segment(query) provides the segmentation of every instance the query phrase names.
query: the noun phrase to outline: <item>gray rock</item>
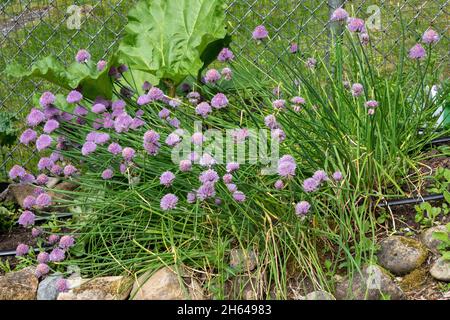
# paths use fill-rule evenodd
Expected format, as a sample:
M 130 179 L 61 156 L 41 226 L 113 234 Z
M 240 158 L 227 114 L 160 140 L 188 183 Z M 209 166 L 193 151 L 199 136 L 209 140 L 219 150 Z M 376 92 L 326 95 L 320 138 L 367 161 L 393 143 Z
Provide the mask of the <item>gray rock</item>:
M 421 235 L 421 240 L 424 245 L 429 249 L 436 253 L 437 251 L 437 247 L 441 242 L 441 241 L 434 238 L 433 235 L 434 232 L 447 232 L 447 228 L 443 225 L 439 225 L 428 229 L 424 231 Z
M 251 271 L 255 269 L 257 265 L 257 258 L 256 254 L 253 250 L 233 249 L 232 249 L 230 253 L 230 265 L 231 267 L 240 271 Z
M 48 276 L 43 280 L 39 283 L 39 285 L 37 293 L 37 300 L 56 300 L 59 293 L 56 286 L 56 282 L 63 277 L 61 274 L 53 274 Z
M 248 300 L 259 300 L 264 299 L 264 295 L 266 290 L 266 278 L 265 273 L 259 274 L 253 273 L 255 274 L 248 274 L 238 275 L 234 277 L 234 278 L 227 282 L 225 290 L 225 294 L 227 298 L 233 300 L 237 299 Z
M 35 300 L 38 286 L 38 280 L 34 272 L 34 268 L 29 267 L 16 272 L 11 272 L 4 275 L 0 277 L 0 300 Z
M 68 286 L 72 289 L 67 292 L 59 293 L 57 300 L 123 300 L 127 299 L 130 293 L 132 285 L 132 278 L 121 276 L 111 276 L 109 277 L 102 277 L 91 279 L 82 279 L 80 284 L 80 279 L 72 279 L 73 283 Z M 78 281 L 79 285 L 75 287 L 72 286 Z
M 170 267 L 164 267 L 152 275 L 150 271 L 146 272 L 137 279 L 134 284 L 131 293 L 130 298 L 134 300 L 204 300 L 204 295 L 203 290 L 198 281 L 193 278 L 184 277 L 181 274 L 181 278 L 184 283 L 180 285 L 180 281 L 175 271 L 175 266 Z
M 34 191 L 36 187 L 30 184 L 10 184 L 8 188 L 8 189 L 4 191 L 7 192 L 11 194 L 13 199 L 15 200 L 17 204 L 23 208 L 24 208 L 24 199 L 28 196 L 35 196 Z
M 328 292 L 319 290 L 320 291 L 314 291 L 306 295 L 305 300 L 336 300 L 334 296 Z
M 392 236 L 385 239 L 380 243 L 380 249 L 377 255 L 379 264 L 396 275 L 403 275 L 408 273 L 415 269 L 424 263 L 427 257 L 427 251 L 420 241 L 401 236 Z
M 394 281 L 387 271 L 376 265 L 371 265 L 362 267 L 361 273 L 357 272 L 354 274 L 351 280 L 347 277 L 342 278 L 337 281 L 335 296 L 337 300 L 379 300 L 384 297 L 389 296 L 391 300 L 400 300 L 405 299 L 404 293 Z
M 434 262 L 430 270 L 430 274 L 436 279 L 441 281 L 450 282 L 450 261 L 446 260 L 442 257 L 440 258 Z

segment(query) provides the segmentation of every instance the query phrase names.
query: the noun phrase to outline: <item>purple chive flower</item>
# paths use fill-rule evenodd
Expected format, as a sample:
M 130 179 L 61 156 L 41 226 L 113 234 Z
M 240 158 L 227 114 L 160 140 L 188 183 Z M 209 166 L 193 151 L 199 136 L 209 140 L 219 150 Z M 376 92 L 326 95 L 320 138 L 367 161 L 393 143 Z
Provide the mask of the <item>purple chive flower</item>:
M 352 94 L 354 97 L 358 97 L 362 95 L 364 92 L 364 88 L 362 84 L 358 83 L 354 83 L 352 86 L 351 90 Z
M 217 59 L 221 62 L 223 62 L 230 61 L 234 59 L 234 55 L 232 51 L 228 48 L 223 48 L 218 55 Z
M 179 164 L 179 168 L 181 172 L 186 172 L 191 171 L 192 167 L 192 162 L 189 160 L 181 160 Z
M 49 158 L 50 158 L 50 160 L 54 162 L 59 161 L 64 161 L 63 156 L 58 152 L 52 152 L 52 153 Z
M 359 38 L 362 45 L 365 46 L 369 44 L 370 40 L 370 38 L 368 34 L 364 32 L 362 33 L 360 33 Z
M 170 116 L 170 111 L 168 109 L 164 108 L 158 113 L 158 115 L 161 119 L 165 119 Z
M 199 164 L 203 167 L 210 167 L 216 164 L 216 160 L 208 153 L 204 153 L 201 157 L 199 161 Z
M 309 178 L 305 180 L 304 180 L 303 184 L 303 188 L 305 192 L 312 192 L 316 190 L 319 186 L 320 182 L 313 178 Z
M 202 133 L 200 132 L 196 132 L 192 135 L 191 140 L 191 142 L 195 145 L 202 145 L 205 140 L 205 139 Z
M 26 174 L 26 172 L 24 168 L 18 165 L 15 165 L 10 169 L 9 174 L 10 179 L 15 180 L 15 179 L 24 177 Z
M 122 147 L 117 143 L 111 143 L 108 147 L 108 152 L 113 153 L 111 154 L 117 155 L 121 153 L 122 151 Z
M 228 104 L 228 100 L 226 96 L 222 93 L 217 93 L 211 100 L 211 106 L 217 109 L 220 109 L 226 107 Z
M 214 183 L 210 182 L 206 182 L 199 187 L 197 191 L 197 198 L 201 201 L 203 201 L 209 198 L 210 198 L 214 197 L 216 193 Z
M 46 169 L 50 170 L 54 163 L 49 157 L 43 157 L 39 160 L 38 165 L 38 170 L 43 171 L 45 169 Z
M 160 206 L 163 211 L 167 211 L 175 208 L 178 202 L 178 197 L 173 194 L 169 194 L 171 193 L 164 195 L 160 202 Z
M 278 166 L 278 174 L 283 177 L 288 178 L 294 176 L 295 176 L 296 165 L 295 160 L 292 156 L 288 155 L 284 155 L 279 161 Z
M 284 184 L 282 180 L 277 180 L 274 185 L 275 189 L 280 190 L 284 188 Z
M 302 105 L 306 103 L 305 99 L 301 97 L 297 96 L 293 97 L 290 101 L 292 101 L 290 102 L 296 105 Z
M 97 62 L 97 70 L 99 71 L 103 71 L 105 68 L 107 64 L 107 61 L 103 60 L 101 60 Z
M 58 292 L 67 292 L 69 289 L 69 284 L 67 280 L 65 279 L 58 279 L 56 282 L 56 288 Z
M 284 131 L 281 129 L 278 128 L 271 131 L 271 136 L 275 141 L 282 142 L 286 139 L 286 135 Z
M 347 20 L 349 16 L 347 12 L 347 11 L 342 8 L 338 8 L 332 13 L 330 21 L 347 21 Z
M 91 56 L 87 50 L 83 49 L 82 49 L 78 51 L 75 58 L 77 62 L 82 63 L 86 63 L 89 59 L 90 61 Z
M 85 156 L 86 156 L 96 151 L 97 145 L 93 142 L 87 141 L 89 142 L 85 142 L 82 147 L 82 155 Z
M 152 87 L 149 91 L 148 93 L 149 97 L 152 101 L 157 100 L 162 100 L 164 98 L 164 94 L 162 90 L 156 87 Z
M 440 39 L 440 37 L 438 33 L 432 29 L 429 29 L 425 31 L 422 37 L 422 42 L 426 44 L 432 44 L 437 43 Z
M 66 100 L 68 103 L 77 103 L 81 101 L 83 97 L 81 93 L 79 91 L 75 90 L 74 90 L 70 92 L 67 97 Z
M 64 235 L 66 236 L 62 236 L 59 242 L 59 247 L 62 249 L 67 249 L 74 246 L 75 242 L 74 238 L 72 236 Z
M 78 171 L 77 168 L 72 165 L 69 164 L 64 167 L 63 172 L 66 177 L 68 177 L 72 176 Z
M 256 27 L 252 33 L 252 38 L 255 40 L 262 40 L 268 37 L 268 32 L 264 25 L 260 25 Z
M 25 210 L 27 211 L 23 211 L 23 212 L 20 216 L 18 222 L 20 226 L 27 227 L 33 225 L 34 225 L 35 220 L 35 216 L 31 211 Z
M 146 81 L 145 80 L 142 86 L 142 88 L 144 91 L 148 91 L 152 88 L 152 84 L 150 82 Z
M 234 200 L 238 202 L 244 202 L 246 198 L 246 197 L 244 193 L 240 191 L 235 191 L 237 192 L 234 192 L 232 196 L 233 196 Z
M 341 172 L 339 171 L 335 171 L 337 172 L 334 172 L 332 176 L 335 181 L 341 181 L 343 178 L 343 176 Z
M 247 128 L 242 128 L 240 129 L 235 129 L 232 133 L 232 137 L 233 137 L 235 142 L 237 143 L 241 143 L 249 136 L 249 132 Z
M 240 168 L 240 164 L 236 162 L 231 162 L 226 165 L 226 171 L 229 173 L 231 173 L 239 169 Z
M 228 173 L 226 174 L 222 177 L 222 178 L 225 184 L 229 184 L 232 183 L 233 178 L 232 174 Z
M 273 100 L 272 104 L 275 109 L 284 109 L 285 107 L 285 105 L 286 101 L 282 99 L 278 99 L 274 101 Z
M 86 136 L 85 140 L 87 141 L 85 142 L 95 142 L 96 137 L 98 133 L 99 132 L 93 131 L 91 132 L 89 132 Z
M 45 123 L 43 130 L 44 132 L 49 134 L 51 133 L 55 130 L 59 128 L 59 122 L 55 120 L 51 119 Z
M 313 175 L 312 178 L 313 178 L 319 182 L 319 183 L 324 182 L 328 180 L 328 177 L 325 171 L 321 170 L 317 170 Z
M 25 244 L 22 243 L 18 245 L 16 249 L 16 256 L 23 256 L 28 254 L 29 250 L 29 246 Z
M 47 240 L 49 244 L 54 245 L 52 244 L 56 244 L 59 241 L 60 237 L 58 235 L 52 234 L 54 235 L 50 235 Z
M 222 200 L 220 198 L 216 198 L 214 201 L 216 205 L 221 205 L 222 204 Z
M 143 140 L 144 140 L 144 143 L 150 143 L 155 144 L 159 143 L 160 135 L 156 132 L 152 130 L 148 130 L 150 131 L 145 132 Z
M 172 147 L 181 142 L 181 138 L 178 134 L 174 133 L 172 133 L 168 135 L 165 141 L 165 142 L 168 146 Z
M 41 174 L 39 175 L 38 175 L 36 179 L 36 183 L 39 185 L 44 185 L 48 182 L 49 178 L 45 174 Z
M 45 192 L 44 188 L 41 187 L 37 187 L 39 188 L 35 188 L 33 191 L 33 194 L 36 196 L 40 195 L 40 194 Z
M 31 129 L 27 129 L 21 134 L 20 139 L 20 143 L 27 145 L 32 142 L 36 140 L 37 136 L 37 132 Z
M 308 58 L 306 62 L 306 67 L 310 69 L 314 69 L 316 67 L 317 61 L 316 59 L 311 57 L 312 58 Z
M 375 111 L 375 109 L 371 108 L 369 109 L 368 109 L 367 113 L 369 114 L 367 115 L 371 115 L 369 116 L 374 115 Z
M 74 110 L 74 114 L 80 116 L 86 116 L 88 114 L 88 110 L 82 106 L 78 105 L 77 105 Z
M 118 133 L 127 132 L 133 121 L 133 118 L 129 115 L 126 113 L 122 113 L 115 119 L 114 124 L 115 131 Z
M 130 147 L 125 147 L 122 151 L 122 156 L 126 161 L 130 161 L 135 157 L 135 153 L 136 153 L 134 149 Z
M 151 102 L 151 100 L 149 96 L 147 95 L 149 94 L 147 94 L 139 96 L 137 100 L 137 104 L 140 106 L 145 105 Z
M 303 216 L 307 214 L 311 206 L 307 201 L 300 201 L 302 202 L 297 203 L 295 207 L 295 213 L 299 216 Z
M 127 170 L 127 165 L 125 163 L 121 163 L 119 166 L 119 170 L 121 174 L 125 174 Z
M 113 170 L 108 168 L 103 171 L 101 175 L 102 179 L 107 180 L 111 179 L 112 178 L 114 174 Z
M 33 207 L 36 203 L 36 198 L 34 196 L 30 195 L 29 195 L 25 197 L 23 201 L 23 206 L 25 209 L 29 209 Z
M 279 125 L 277 121 L 275 116 L 273 115 L 269 115 L 265 117 L 264 120 L 265 125 L 270 129 L 275 129 L 279 127 Z
M 60 262 L 64 260 L 65 258 L 65 251 L 60 248 L 55 248 L 50 252 L 49 257 L 49 261 L 54 262 Z
M 298 52 L 299 51 L 299 47 L 297 43 L 291 43 L 290 46 L 289 51 L 290 49 L 290 53 L 294 54 Z
M 374 108 L 378 107 L 379 103 L 377 101 L 373 100 L 370 100 L 366 102 L 365 105 L 368 108 Z
M 47 91 L 42 94 L 39 100 L 40 105 L 43 107 L 49 106 L 50 105 L 54 103 L 56 99 L 54 95 L 50 92 Z
M 37 257 L 37 261 L 40 263 L 45 263 L 49 262 L 49 254 L 46 252 L 40 252 Z
M 36 277 L 39 278 L 49 273 L 50 269 L 48 265 L 44 263 L 41 263 L 37 265 L 35 272 Z
M 62 114 L 60 110 L 56 107 L 52 105 L 48 105 L 48 106 L 43 107 L 43 112 L 46 118 L 49 119 L 56 118 L 54 117 L 61 116 L 62 119 Z M 68 121 L 71 121 L 69 120 L 71 119 L 67 120 Z M 62 120 L 64 120 L 66 121 L 65 119 Z
M 46 193 L 42 193 L 38 195 L 36 199 L 36 205 L 40 207 L 47 207 L 51 204 L 52 198 Z
M 232 79 L 232 70 L 230 68 L 226 67 L 222 69 L 221 74 L 224 78 L 224 79 L 228 81 Z
M 92 107 L 92 112 L 98 114 L 102 113 L 106 111 L 106 106 L 104 104 L 100 103 L 95 103 Z
M 175 179 L 175 175 L 170 171 L 165 171 L 167 172 L 162 173 L 160 177 L 160 184 L 166 186 L 166 187 L 170 187 Z
M 426 51 L 425 50 L 420 44 L 416 44 L 410 49 L 409 54 L 409 58 L 410 58 L 414 60 L 419 60 L 423 59 L 426 55 Z
M 209 182 L 215 183 L 216 182 L 220 179 L 219 176 L 216 171 L 212 169 L 207 169 L 209 170 L 204 171 L 200 174 L 199 179 L 202 184 Z
M 35 178 L 32 174 L 26 173 L 21 179 L 20 177 L 20 182 L 23 183 L 33 183 L 35 182 Z
M 197 202 L 196 201 L 196 194 L 193 192 L 188 192 L 187 195 L 187 202 L 192 204 L 193 203 Z
M 27 124 L 32 127 L 34 127 L 38 125 L 43 122 L 46 118 L 45 119 L 45 114 L 41 111 L 37 109 L 33 108 L 30 112 L 27 117 Z
M 190 153 L 188 157 L 188 159 L 192 162 L 197 162 L 200 158 L 199 154 L 196 152 L 194 151 Z
M 49 135 L 43 134 L 41 135 L 40 135 L 36 141 L 36 147 L 38 151 L 41 151 L 48 148 L 51 144 L 53 140 Z
M 226 183 L 226 186 L 229 192 L 233 193 L 237 191 L 238 190 L 236 185 L 232 183 Z
M 360 32 L 365 32 L 365 21 L 361 19 L 357 18 L 350 18 L 349 17 L 347 26 L 350 32 L 357 32 L 362 33 Z
M 102 145 L 106 143 L 110 140 L 110 135 L 106 133 L 97 133 L 99 134 L 95 135 L 94 143 L 99 144 L 97 145 Z
M 181 101 L 177 98 L 171 98 L 169 101 L 168 105 L 175 109 L 176 108 L 177 108 L 181 105 Z
M 128 71 L 128 66 L 124 65 L 126 64 L 121 64 L 117 69 L 117 70 L 119 73 L 123 73 L 127 71 Z
M 33 228 L 32 227 L 31 234 L 33 238 L 35 238 L 39 237 L 42 233 L 42 229 L 40 228 L 35 228 L 37 227 Z
M 206 83 L 215 83 L 220 80 L 221 76 L 219 72 L 215 69 L 211 69 L 207 71 L 205 75 L 205 79 Z
M 181 127 L 180 126 L 180 122 L 179 119 L 175 118 L 169 118 L 171 117 L 167 118 L 169 124 L 174 127 L 177 128 Z

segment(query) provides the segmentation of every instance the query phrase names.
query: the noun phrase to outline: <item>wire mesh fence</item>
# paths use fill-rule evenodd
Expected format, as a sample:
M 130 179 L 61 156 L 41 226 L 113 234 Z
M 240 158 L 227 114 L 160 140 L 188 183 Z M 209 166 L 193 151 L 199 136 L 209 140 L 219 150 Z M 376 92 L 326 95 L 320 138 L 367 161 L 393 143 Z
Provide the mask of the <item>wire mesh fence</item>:
M 227 0 L 227 13 L 230 32 L 233 36 L 233 50 L 237 56 L 250 61 L 260 61 L 266 55 L 272 55 L 278 60 L 289 54 L 289 45 L 294 42 L 298 44 L 300 52 L 314 52 L 318 55 L 325 53 L 330 43 L 330 29 L 329 18 L 332 11 L 337 7 L 342 5 L 352 14 L 365 19 L 371 32 L 371 43 L 377 56 L 379 66 L 388 71 L 394 66 L 401 38 L 400 17 L 403 21 L 407 44 L 412 46 L 420 37 L 423 31 L 430 27 L 434 28 L 442 37 L 437 49 L 440 56 L 439 66 L 444 67 L 444 76 L 448 75 L 448 40 L 449 0 L 358 0 Z M 96 59 L 108 57 L 117 44 L 127 20 L 126 13 L 135 1 L 114 0 L 108 1 L 74 1 L 58 0 L 36 1 L 18 0 L 12 1 L 0 0 L 0 70 L 4 70 L 5 66 L 16 61 L 28 66 L 40 58 L 52 54 L 63 62 L 71 61 L 79 48 L 87 48 Z M 14 116 L 18 120 L 15 125 L 18 132 L 22 131 L 23 118 L 33 105 L 33 97 L 36 93 L 49 88 L 48 84 L 34 80 L 20 80 L 0 77 L 0 112 Z M 1 146 L 1 167 L 4 175 L 10 166 L 18 162 L 32 170 L 36 160 L 31 148 L 14 143 L 10 146 Z M 270 38 L 263 47 L 256 47 L 250 36 L 254 26 L 264 24 L 270 33 Z

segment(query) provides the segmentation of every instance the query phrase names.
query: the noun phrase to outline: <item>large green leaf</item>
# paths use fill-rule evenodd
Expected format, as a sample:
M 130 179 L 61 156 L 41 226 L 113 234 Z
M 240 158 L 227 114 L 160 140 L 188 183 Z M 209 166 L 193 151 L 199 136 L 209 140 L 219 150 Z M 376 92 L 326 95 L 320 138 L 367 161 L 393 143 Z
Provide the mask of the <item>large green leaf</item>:
M 204 52 L 211 49 L 210 44 L 214 43 L 214 50 L 221 46 L 217 45 L 217 41 L 226 38 L 225 15 L 225 0 L 142 0 L 130 11 L 128 17 L 129 22 L 125 29 L 124 37 L 119 47 L 120 57 L 130 68 L 149 73 L 155 77 L 158 81 L 162 79 L 171 81 L 175 84 L 179 83 L 189 75 L 196 77 L 198 72 L 204 65 L 202 58 L 209 58 Z
M 116 59 L 114 57 L 102 71 L 98 71 L 95 63 L 91 60 L 87 64 L 75 62 L 66 67 L 54 57 L 48 56 L 34 63 L 30 69 L 28 69 L 19 64 L 10 64 L 5 70 L 6 75 L 18 78 L 24 78 L 37 77 L 42 78 L 57 85 L 66 89 L 71 90 L 80 87 L 82 88 L 83 94 L 86 98 L 94 99 L 98 96 L 102 96 L 106 98 L 112 98 L 112 93 L 113 85 L 108 75 L 109 67 L 116 63 Z

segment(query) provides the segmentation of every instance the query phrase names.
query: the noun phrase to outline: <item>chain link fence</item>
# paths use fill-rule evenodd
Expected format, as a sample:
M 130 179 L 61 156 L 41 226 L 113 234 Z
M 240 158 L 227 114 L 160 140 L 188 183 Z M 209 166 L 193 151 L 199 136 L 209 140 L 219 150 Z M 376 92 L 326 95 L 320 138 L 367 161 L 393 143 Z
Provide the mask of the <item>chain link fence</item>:
M 227 0 L 227 10 L 229 29 L 233 37 L 233 50 L 238 57 L 252 61 L 258 61 L 264 55 L 272 55 L 278 60 L 289 54 L 288 48 L 292 42 L 298 43 L 300 52 L 316 52 L 317 55 L 326 53 L 330 40 L 330 30 L 329 17 L 334 8 L 343 5 L 351 14 L 366 19 L 371 33 L 372 44 L 380 67 L 389 72 L 394 66 L 401 39 L 400 16 L 403 20 L 406 33 L 407 45 L 413 45 L 427 28 L 431 27 L 438 31 L 442 38 L 437 48 L 440 58 L 439 66 L 444 68 L 443 76 L 448 76 L 448 38 L 449 0 L 318 0 Z M 108 1 L 74 1 L 56 0 L 52 1 L 0 0 L 0 70 L 4 70 L 6 65 L 15 61 L 29 66 L 35 61 L 50 54 L 56 56 L 63 62 L 71 61 L 79 48 L 87 48 L 96 59 L 107 58 L 118 42 L 122 31 L 126 23 L 126 13 L 135 1 L 114 0 Z M 21 121 L 32 106 L 34 94 L 50 87 L 41 81 L 8 79 L 0 76 L 0 116 L 7 114 L 15 117 L 18 134 L 23 130 Z M 20 163 L 29 169 L 34 169 L 35 158 L 33 149 L 17 144 L 9 146 L 0 146 L 1 150 L 0 166 L 3 176 L 13 164 Z M 256 47 L 250 36 L 254 26 L 264 24 L 270 33 L 270 39 L 263 48 Z

